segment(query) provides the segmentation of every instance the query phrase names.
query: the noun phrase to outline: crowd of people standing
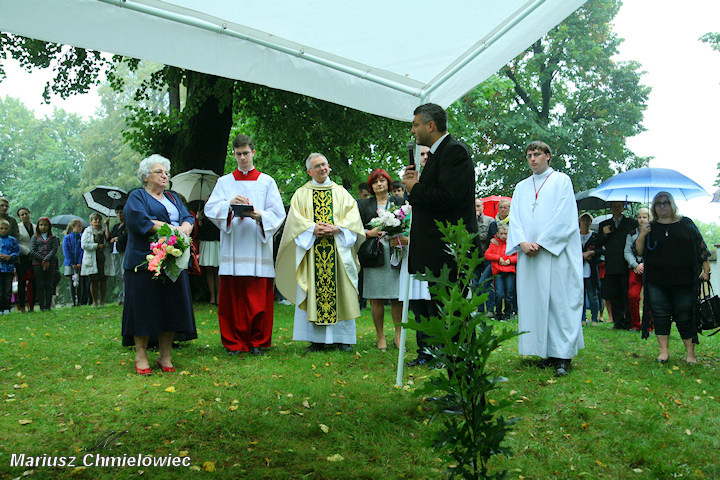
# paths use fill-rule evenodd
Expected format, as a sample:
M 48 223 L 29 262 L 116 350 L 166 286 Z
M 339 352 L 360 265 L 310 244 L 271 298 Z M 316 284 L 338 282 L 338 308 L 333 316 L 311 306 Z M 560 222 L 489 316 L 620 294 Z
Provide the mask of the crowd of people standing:
M 440 236 L 436 221 L 455 223 L 462 220 L 484 260 L 473 278 L 477 293 L 489 294 L 479 313 L 498 320 L 519 319 L 519 354 L 540 357 L 539 366 L 554 368 L 558 376 L 568 375 L 572 360 L 584 346 L 582 327 L 589 306 L 592 324 L 601 322 L 601 297 L 616 329 L 655 331 L 660 347 L 659 362 L 667 362 L 670 325 L 674 320 L 685 345 L 687 363 L 695 363 L 696 330 L 691 307 L 698 282 L 709 280 L 708 251 L 692 220 L 679 216 L 671 194 L 660 192 L 649 209 L 639 209 L 637 220 L 623 216 L 624 203 L 611 201 L 612 218 L 600 223 L 598 232 L 591 232 L 592 216 L 578 213 L 569 176 L 551 167 L 552 151 L 545 142 L 535 141 L 526 146 L 525 159 L 532 174 L 517 185 L 511 199 L 500 199 L 495 216 L 486 215 L 483 200 L 475 197 L 475 173 L 469 150 L 448 133 L 446 111 L 431 103 L 415 109 L 412 130 L 421 151 L 422 163 L 407 167 L 400 182 L 383 169 L 374 169 L 355 198 L 330 178 L 330 162 L 322 153 L 311 153 L 304 162 L 309 180 L 294 193 L 287 211 L 274 178 L 257 170 L 253 138 L 238 134 L 231 144 L 238 169 L 220 178 L 200 212 L 190 213 L 183 198 L 169 188 L 171 161 L 157 154 L 142 160 L 137 171 L 142 186 L 130 193 L 127 204 L 117 210 L 115 225 L 93 212 L 85 229 L 79 219 L 70 222 L 62 242 L 53 232 L 47 216 L 32 224 L 28 208 L 18 209 L 19 222 L 7 215 L 9 200 L 0 197 L 0 313 L 10 313 L 10 284 L 17 277 L 16 306 L 21 311 L 36 298 L 41 310 L 50 310 L 60 276 L 57 251 L 63 251 L 63 271 L 75 306 L 89 293 L 93 307 L 107 303 L 107 276 L 119 275 L 118 301 L 123 307 L 122 329 L 123 345 L 135 345 L 135 370 L 142 376 L 153 372 L 147 349 L 155 343 L 160 351 L 155 363 L 164 372 L 174 372 L 171 354 L 172 341 L 197 339 L 186 261 L 172 282 L 159 282 L 148 264 L 153 236 L 167 225 L 189 242 L 193 232 L 200 232 L 200 265 L 205 268 L 210 304 L 217 304 L 220 341 L 230 355 L 263 355 L 272 344 L 275 290 L 294 306 L 293 340 L 309 342 L 308 353 L 331 349 L 350 352 L 357 341 L 355 322 L 363 299 L 369 300 L 378 350 L 386 352 L 390 343 L 385 336 L 385 305 L 389 305 L 394 327 L 393 346 L 400 346 L 401 277 L 411 275 L 410 307 L 416 318 L 438 316 L 438 302 L 425 283 L 412 277 L 428 269 L 436 275 L 447 266 L 452 279 L 459 273 Z M 391 236 L 371 222 L 384 211 L 395 211 L 408 203 L 412 208 L 410 228 Z M 364 242 L 374 242 L 382 252 L 380 264 L 360 269 L 357 253 Z M 417 332 L 418 355 L 407 366 L 433 365 L 422 332 Z M 34 279 L 33 293 L 25 295 L 28 276 Z M 646 298 L 642 319 L 639 310 L 642 287 Z M 396 258 L 397 248 L 406 253 L 400 262 Z
M 67 278 L 69 304 L 75 306 L 86 305 L 101 306 L 105 304 L 108 276 L 122 275 L 122 270 L 117 268 L 118 260 L 122 258 L 126 239 L 121 207 L 116 211 L 117 221 L 110 230 L 110 220 L 95 212 L 90 215 L 90 227 L 84 228 L 82 219 L 74 218 L 66 225 L 52 225 L 49 217 L 41 217 L 33 224 L 30 209 L 23 207 L 17 209 L 17 220 L 7 214 L 11 203 L 7 197 L 0 197 L 0 222 L 7 222 L 7 240 L 3 240 L 3 250 L 12 250 L 9 244 L 17 243 L 18 253 L 6 258 L 4 251 L 0 255 L 3 265 L 0 269 L 3 281 L 0 291 L 2 302 L 0 313 L 9 314 L 14 308 L 19 312 L 47 311 L 54 307 L 62 277 Z M 123 304 L 122 280 L 118 284 L 118 303 Z M 53 228 L 65 228 L 64 236 L 59 237 L 53 232 Z M 62 257 L 62 272 L 60 263 Z

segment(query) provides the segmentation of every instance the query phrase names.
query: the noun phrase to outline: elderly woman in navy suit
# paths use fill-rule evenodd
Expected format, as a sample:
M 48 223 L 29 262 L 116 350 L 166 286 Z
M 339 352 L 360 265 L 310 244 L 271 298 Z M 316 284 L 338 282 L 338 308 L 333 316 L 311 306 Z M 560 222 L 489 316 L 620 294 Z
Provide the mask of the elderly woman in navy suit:
M 151 369 L 147 356 L 147 347 L 150 336 L 157 336 L 159 349 L 157 365 L 163 372 L 175 372 L 170 355 L 173 339 L 176 332 L 183 333 L 186 339 L 197 338 L 194 315 L 192 307 L 187 271 L 182 271 L 176 282 L 152 278 L 153 274 L 147 270 L 146 257 L 150 252 L 150 237 L 163 225 L 170 224 L 189 236 L 193 228 L 193 218 L 177 194 L 166 190 L 169 181 L 170 161 L 160 155 L 154 154 L 140 162 L 137 175 L 144 187 L 131 191 L 124 210 L 124 216 L 128 232 L 128 241 L 123 266 L 125 270 L 124 282 L 126 295 L 123 312 L 122 333 L 124 337 L 132 336 L 136 347 L 135 368 L 138 375 L 150 375 Z

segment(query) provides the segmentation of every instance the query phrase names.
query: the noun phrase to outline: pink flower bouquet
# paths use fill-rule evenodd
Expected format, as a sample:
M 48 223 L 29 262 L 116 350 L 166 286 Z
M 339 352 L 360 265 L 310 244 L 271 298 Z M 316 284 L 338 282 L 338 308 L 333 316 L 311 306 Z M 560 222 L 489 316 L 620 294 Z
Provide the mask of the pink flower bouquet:
M 159 279 L 164 280 L 168 278 L 175 283 L 182 270 L 186 269 L 188 265 L 190 253 L 189 240 L 185 234 L 165 223 L 151 238 L 150 249 L 152 253 L 147 255 L 145 262 L 136 268 L 146 264 L 149 271 L 154 272 L 153 279 Z
M 391 238 L 401 235 L 408 230 L 410 220 L 411 206 L 407 203 L 393 211 L 387 210 L 378 211 L 378 216 L 370 220 L 369 225 L 372 228 L 376 228 L 380 231 L 386 232 Z M 403 244 L 398 244 L 398 246 L 391 251 L 391 266 L 395 268 L 399 268 L 404 254 Z

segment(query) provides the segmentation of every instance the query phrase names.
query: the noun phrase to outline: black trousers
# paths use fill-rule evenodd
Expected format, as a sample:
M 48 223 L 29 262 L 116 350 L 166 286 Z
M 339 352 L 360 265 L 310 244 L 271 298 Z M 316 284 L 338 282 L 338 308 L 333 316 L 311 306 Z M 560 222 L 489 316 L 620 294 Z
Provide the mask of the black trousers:
M 409 307 L 413 314 L 417 323 L 422 318 L 428 318 L 437 316 L 437 310 L 434 303 L 430 300 L 410 300 Z M 416 331 L 417 353 L 418 358 L 431 359 L 427 352 L 428 345 L 425 341 L 428 335 L 423 332 L 418 330 Z
M 602 298 L 610 301 L 614 323 L 614 327 L 618 329 L 629 330 L 631 325 L 629 312 L 628 291 L 628 272 L 618 274 L 606 274 L 601 287 Z

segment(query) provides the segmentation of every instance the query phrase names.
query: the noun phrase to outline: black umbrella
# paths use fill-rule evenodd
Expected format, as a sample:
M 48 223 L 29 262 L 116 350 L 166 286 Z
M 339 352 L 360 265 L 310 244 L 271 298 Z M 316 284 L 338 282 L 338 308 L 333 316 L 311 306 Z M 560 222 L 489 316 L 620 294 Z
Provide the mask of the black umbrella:
M 107 216 L 115 216 L 115 208 L 124 205 L 127 200 L 128 196 L 126 191 L 116 187 L 106 186 L 96 186 L 91 190 L 83 194 L 86 203 L 89 208 Z
M 70 222 L 74 219 L 80 219 L 85 229 L 89 224 L 88 222 L 80 217 L 73 215 L 66 214 L 64 215 L 58 215 L 51 218 L 50 219 L 51 226 L 57 228 L 66 228 Z
M 593 193 L 593 189 L 579 192 L 575 195 L 578 210 L 599 210 L 607 208 L 607 202 L 599 198 L 589 196 Z

